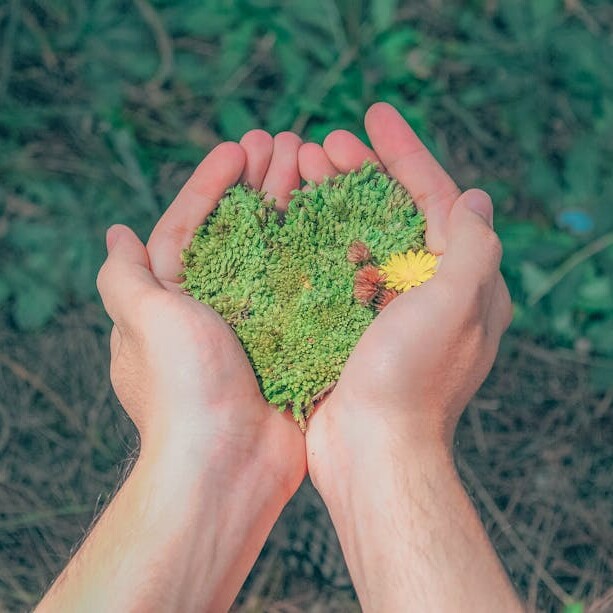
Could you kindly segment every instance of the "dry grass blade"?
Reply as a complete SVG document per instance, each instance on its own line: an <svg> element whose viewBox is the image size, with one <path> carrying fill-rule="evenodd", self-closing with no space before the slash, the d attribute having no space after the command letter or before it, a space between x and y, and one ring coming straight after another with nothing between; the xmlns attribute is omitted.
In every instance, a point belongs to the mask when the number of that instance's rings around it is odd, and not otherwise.
<svg viewBox="0 0 613 613"><path fill-rule="evenodd" d="M0 364L8 368L19 378L26 382L45 397L56 409L61 416L72 426L76 429L79 429L80 425L77 412L66 403L62 397L48 386L37 374L30 372L27 368L3 354L0 354Z"/></svg>
<svg viewBox="0 0 613 613"><path fill-rule="evenodd" d="M495 502L483 486L475 473L462 458L458 456L457 463L461 473L465 477L479 499L496 522L499 528L527 564L533 568L541 580L548 588L561 602L566 604L571 602L570 595L566 593L542 565L538 558L534 556L523 541L517 534Z"/></svg>

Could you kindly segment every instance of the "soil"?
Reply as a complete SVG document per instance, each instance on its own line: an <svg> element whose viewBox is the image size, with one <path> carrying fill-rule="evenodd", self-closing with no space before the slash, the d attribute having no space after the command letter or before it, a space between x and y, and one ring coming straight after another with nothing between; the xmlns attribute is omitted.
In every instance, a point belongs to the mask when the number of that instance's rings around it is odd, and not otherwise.
<svg viewBox="0 0 613 613"><path fill-rule="evenodd" d="M456 455L460 472L509 574L532 610L560 611L562 601L583 600L591 612L613 611L613 454L610 442L613 429L613 389L604 395L592 392L589 379L589 359L566 349L540 346L525 338L507 335L492 374L463 417L457 434ZM137 435L115 400L108 377L108 336L110 325L100 307L94 305L64 314L41 334L23 334L3 325L0 337L0 610L30 609L64 565L126 473L138 449ZM336 537L323 503L307 481L281 517L236 604L235 611L359 611Z"/></svg>

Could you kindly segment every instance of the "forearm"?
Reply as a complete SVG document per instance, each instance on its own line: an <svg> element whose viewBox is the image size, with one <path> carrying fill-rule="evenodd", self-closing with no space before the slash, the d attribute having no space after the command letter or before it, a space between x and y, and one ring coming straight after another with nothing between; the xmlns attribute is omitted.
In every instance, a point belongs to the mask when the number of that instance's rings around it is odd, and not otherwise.
<svg viewBox="0 0 613 613"><path fill-rule="evenodd" d="M38 611L220 611L228 609L249 572L286 500L275 479L254 457L243 464L239 458L220 458L218 452L202 440L199 448L197 442L158 449L144 449L131 474L78 552L40 605ZM235 461L231 479L226 478L227 463Z"/></svg>
<svg viewBox="0 0 613 613"><path fill-rule="evenodd" d="M450 457L443 449L425 446L398 450L395 445L373 440L368 443L363 455L357 463L346 467L349 475L342 490L325 498L336 529L361 603L365 611L437 610L470 611L523 611L522 607L493 549L476 512L462 487Z"/></svg>

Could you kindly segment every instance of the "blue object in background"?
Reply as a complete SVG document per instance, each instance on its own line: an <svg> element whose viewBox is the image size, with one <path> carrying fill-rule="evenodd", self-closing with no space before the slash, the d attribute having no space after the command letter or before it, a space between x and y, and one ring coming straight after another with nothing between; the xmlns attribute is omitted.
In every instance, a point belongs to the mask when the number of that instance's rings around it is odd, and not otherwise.
<svg viewBox="0 0 613 613"><path fill-rule="evenodd" d="M557 217L557 222L558 226L575 234L587 234L593 231L595 226L593 218L589 214L584 211L576 209L562 211Z"/></svg>

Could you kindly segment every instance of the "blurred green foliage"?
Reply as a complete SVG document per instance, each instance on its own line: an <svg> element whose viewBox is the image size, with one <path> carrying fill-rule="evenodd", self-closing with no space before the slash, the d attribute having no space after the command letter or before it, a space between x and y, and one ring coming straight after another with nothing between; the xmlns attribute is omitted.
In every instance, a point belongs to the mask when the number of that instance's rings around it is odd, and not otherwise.
<svg viewBox="0 0 613 613"><path fill-rule="evenodd" d="M318 142L333 128L346 128L363 137L362 116L369 104L382 99L397 105L425 141L466 186L477 184L493 193L499 212L499 227L505 248L504 271L516 303L516 327L554 342L579 346L613 356L613 173L613 9L609 0L494 0L407 2L392 0L189 0L179 3L168 0L11 0L0 7L0 304L13 325L26 329L42 326L60 309L94 299L96 271L103 258L103 230L117 220L133 225L144 237L199 158L220 139L236 139L256 125L274 132L291 128Z"/></svg>

